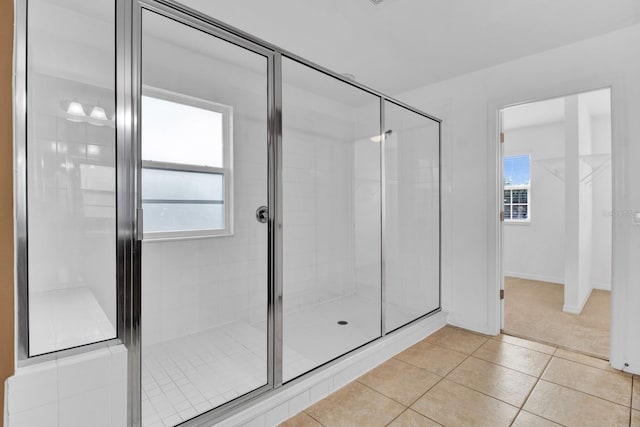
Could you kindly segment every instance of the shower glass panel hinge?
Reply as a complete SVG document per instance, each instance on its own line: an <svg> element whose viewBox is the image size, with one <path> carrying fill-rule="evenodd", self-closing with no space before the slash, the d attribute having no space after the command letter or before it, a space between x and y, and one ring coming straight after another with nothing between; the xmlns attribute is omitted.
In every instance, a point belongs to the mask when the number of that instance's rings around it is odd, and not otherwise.
<svg viewBox="0 0 640 427"><path fill-rule="evenodd" d="M504 296L505 294L504 289L501 289L500 292L500 300L504 300Z"/></svg>
<svg viewBox="0 0 640 427"><path fill-rule="evenodd" d="M500 222L504 222L504 211L501 211L499 215L499 218Z"/></svg>
<svg viewBox="0 0 640 427"><path fill-rule="evenodd" d="M500 132L500 143L504 143L505 141L505 137L504 132Z"/></svg>
<svg viewBox="0 0 640 427"><path fill-rule="evenodd" d="M144 240L143 239L144 234L143 213L143 209L141 208L137 208L136 211L136 239L140 241Z"/></svg>

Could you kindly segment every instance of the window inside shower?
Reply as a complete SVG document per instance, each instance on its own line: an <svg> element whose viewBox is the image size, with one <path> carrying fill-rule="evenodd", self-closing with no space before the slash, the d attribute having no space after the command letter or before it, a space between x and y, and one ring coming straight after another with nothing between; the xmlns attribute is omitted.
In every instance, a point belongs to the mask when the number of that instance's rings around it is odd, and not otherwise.
<svg viewBox="0 0 640 427"><path fill-rule="evenodd" d="M145 87L141 100L142 180L142 203L144 214L144 234L146 239L225 235L232 234L232 167L231 162L232 138L231 133L232 107L167 91Z"/></svg>

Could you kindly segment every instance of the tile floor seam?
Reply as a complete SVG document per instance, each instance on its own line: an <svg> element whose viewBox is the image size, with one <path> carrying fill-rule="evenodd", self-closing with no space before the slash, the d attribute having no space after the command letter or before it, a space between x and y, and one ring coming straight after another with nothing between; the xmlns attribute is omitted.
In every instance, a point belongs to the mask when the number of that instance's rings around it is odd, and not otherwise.
<svg viewBox="0 0 640 427"><path fill-rule="evenodd" d="M407 408L409 409L419 400L423 397L430 391L443 381L445 378L471 356L471 354L469 354L459 363L454 367L444 376L443 376L434 384L426 391L416 398ZM415 411L421 415L426 417L427 416L417 411ZM416 366L408 362L405 362L414 366ZM440 346L440 347L445 348L445 347ZM427 417L427 418L432 419L428 417ZM438 344L433 344L436 345ZM420 368L423 369L425 368Z"/></svg>
<svg viewBox="0 0 640 427"><path fill-rule="evenodd" d="M553 356L551 356L545 365L533 386L523 401L523 402L518 411L518 413L510 425L514 425L513 424L517 418L517 417L523 410L523 409L531 395L541 380L541 378L553 358ZM533 415L539 416L539 415L532 412Z"/></svg>
<svg viewBox="0 0 640 427"><path fill-rule="evenodd" d="M493 341L496 341L511 345L517 347L536 352L536 353L543 354L549 356L553 356L553 354L551 354L543 352L516 344L496 339ZM550 345L550 347L553 347L557 349L558 348ZM479 348L474 351L474 353L479 349ZM482 345L486 344L486 342L482 344ZM530 340L530 341L535 342L535 341ZM515 337L518 338L520 337Z"/></svg>
<svg viewBox="0 0 640 427"><path fill-rule="evenodd" d="M450 351L455 351L459 353L466 354L467 354L467 353L458 349L446 346L432 341L428 341L428 338L424 341L430 344L440 346L438 347L444 348ZM481 347L486 344L486 342L490 340L490 338L481 337L486 339L486 340L482 343L475 349L468 354L473 354L476 351Z"/></svg>
<svg viewBox="0 0 640 427"><path fill-rule="evenodd" d="M441 345L430 342L427 343L430 345L432 345L448 351L453 351L461 354L465 356L465 357L462 361L443 376L443 378L456 368L468 358L472 354L469 354L448 348ZM418 368L423 369L433 374L440 376L440 375L426 368L416 365L413 363L398 358L396 357L412 347L409 347L402 352L398 353L394 356L392 358L402 362Z"/></svg>
<svg viewBox="0 0 640 427"><path fill-rule="evenodd" d="M472 357L477 360L484 362L489 363L496 366L507 369L514 372L525 375L532 378L541 378L538 376L532 375L528 373L517 370L510 367L505 366L495 362L483 359L472 354L469 356Z"/></svg>
<svg viewBox="0 0 640 427"><path fill-rule="evenodd" d="M572 390L597 398L601 400L621 406L627 408L627 407L631 408L631 405L627 406L627 405L616 402L609 399L586 392L573 387L550 380L546 378L540 378L540 379L546 382L559 386Z"/></svg>
<svg viewBox="0 0 640 427"><path fill-rule="evenodd" d="M315 421L320 425L324 427L325 427L319 420L314 417L305 409L306 410L301 411L301 413L304 413Z"/></svg>
<svg viewBox="0 0 640 427"><path fill-rule="evenodd" d="M401 415L408 411L412 411L425 418L433 422L439 426L445 427L447 427L442 424L425 415L413 410L409 407L408 407L403 411L386 425L385 427L387 427L391 425L396 419L400 418Z"/></svg>
<svg viewBox="0 0 640 427"><path fill-rule="evenodd" d="M539 344L545 345L556 349L554 352L560 349L573 352L601 360L606 360L596 356L586 353L579 350L564 346L563 345L542 340L532 337L527 337L523 335L517 333L511 332L507 330L501 329L501 333L504 335L510 336L524 340L530 341Z"/></svg>
<svg viewBox="0 0 640 427"><path fill-rule="evenodd" d="M414 401L411 404L408 408L409 409L419 400L427 394L431 390L434 388L444 380L446 379L451 382L460 386L479 393L484 395L488 397L499 401L505 403L510 406L516 408L515 406L502 401L486 394L464 385L458 383L453 380L446 378L461 365L473 355L469 353L460 363L453 368L443 377L436 383L421 395ZM420 412L416 411L418 413L423 416L431 420L432 419L428 417ZM438 424L443 425L436 421L432 420ZM512 419L512 424L515 420L515 416L513 421Z"/></svg>
<svg viewBox="0 0 640 427"><path fill-rule="evenodd" d="M512 370L513 371L535 378L540 378L540 377L544 371L544 368L543 370L539 376L533 375L529 373L518 370L501 364L493 361L487 360L477 356L475 356L475 352L468 356L472 356L476 359L501 367ZM550 356L549 361L554 357L546 353L547 356ZM546 366L545 364L545 368L546 370Z"/></svg>
<svg viewBox="0 0 640 427"><path fill-rule="evenodd" d="M405 409L399 414L395 417L388 423L384 426L386 427L389 426L397 419L408 410L409 410L409 407L405 407Z"/></svg>
<svg viewBox="0 0 640 427"><path fill-rule="evenodd" d="M499 401L515 408L519 410L521 407L513 404L495 396L493 396L487 393L467 385L459 382L452 379L446 378L448 381L466 388L484 395L491 398Z"/></svg>
<svg viewBox="0 0 640 427"><path fill-rule="evenodd" d="M541 415L536 414L530 411L524 410L526 409L521 409L518 414L520 414L520 412L523 412L537 417L545 420L563 427L568 427L568 426L557 421L552 420Z"/></svg>
<svg viewBox="0 0 640 427"><path fill-rule="evenodd" d="M531 339L526 339L518 336L512 335L501 330L500 334L505 336L509 336L515 338L532 342L533 343L544 345L550 347L554 349L553 353L548 353L533 349L529 347L522 345L499 339L499 335L494 336L490 339L497 341L506 343L523 348L535 351L549 355L554 355L558 348L556 345L548 344Z"/></svg>
<svg viewBox="0 0 640 427"><path fill-rule="evenodd" d="M389 399L401 405L406 408L410 407L401 402L390 396L389 396L382 392L364 383L359 380L360 376L359 378L357 378L348 384L353 384L351 383L356 382L383 396L384 397Z"/></svg>
<svg viewBox="0 0 640 427"><path fill-rule="evenodd" d="M587 364L585 363L557 355L554 353L553 357L567 361L577 363L581 365L601 370L602 371L607 372L618 375L623 377L632 378L627 372L613 368L610 364L608 367L609 369ZM572 352L580 355L594 358L601 361L605 361L602 359L596 358L576 351L564 349L562 350L568 351L572 351ZM560 348L556 349L559 350Z"/></svg>
<svg viewBox="0 0 640 427"><path fill-rule="evenodd" d="M630 414L632 414L632 408L625 405L622 405L618 403L590 394L580 390L574 389L574 388L552 382L545 379L540 378L540 380L560 387L569 390L603 401L630 410ZM533 412L531 413L542 418L544 418L543 416ZM557 424L561 424L557 421L550 420ZM524 409L524 403L523 406ZM526 400L525 403L526 405ZM525 411L528 412L530 411Z"/></svg>

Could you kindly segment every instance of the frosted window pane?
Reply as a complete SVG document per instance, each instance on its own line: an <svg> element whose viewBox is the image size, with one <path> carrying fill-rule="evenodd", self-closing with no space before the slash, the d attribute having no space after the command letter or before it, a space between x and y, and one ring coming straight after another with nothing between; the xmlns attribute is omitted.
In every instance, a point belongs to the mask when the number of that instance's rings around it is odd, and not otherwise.
<svg viewBox="0 0 640 427"><path fill-rule="evenodd" d="M197 230L217 230L225 228L224 207L224 175L218 174L152 169L144 168L142 176L142 182L144 218L144 227L146 232L190 231Z"/></svg>
<svg viewBox="0 0 640 427"><path fill-rule="evenodd" d="M212 173L205 173L144 168L142 175L142 183L143 199L193 200L215 200L222 201L224 196L224 178L222 174Z"/></svg>
<svg viewBox="0 0 640 427"><path fill-rule="evenodd" d="M147 96L142 96L142 119L141 123L142 139L142 158L146 160L216 167L223 167L223 130L222 123L223 115L218 112Z"/></svg>
<svg viewBox="0 0 640 427"><path fill-rule="evenodd" d="M144 216L144 224L145 232L167 232L184 231L207 230L215 230L224 229L224 204L218 204L148 203L143 202Z"/></svg>

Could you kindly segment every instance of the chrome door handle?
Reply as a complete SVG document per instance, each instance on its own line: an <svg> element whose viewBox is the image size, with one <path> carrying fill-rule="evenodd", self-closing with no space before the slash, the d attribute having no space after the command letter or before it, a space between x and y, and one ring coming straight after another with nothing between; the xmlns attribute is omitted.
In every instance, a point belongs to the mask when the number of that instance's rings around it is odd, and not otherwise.
<svg viewBox="0 0 640 427"><path fill-rule="evenodd" d="M258 222L263 223L268 223L269 213L268 207L264 206L260 206L256 211L256 218Z"/></svg>

